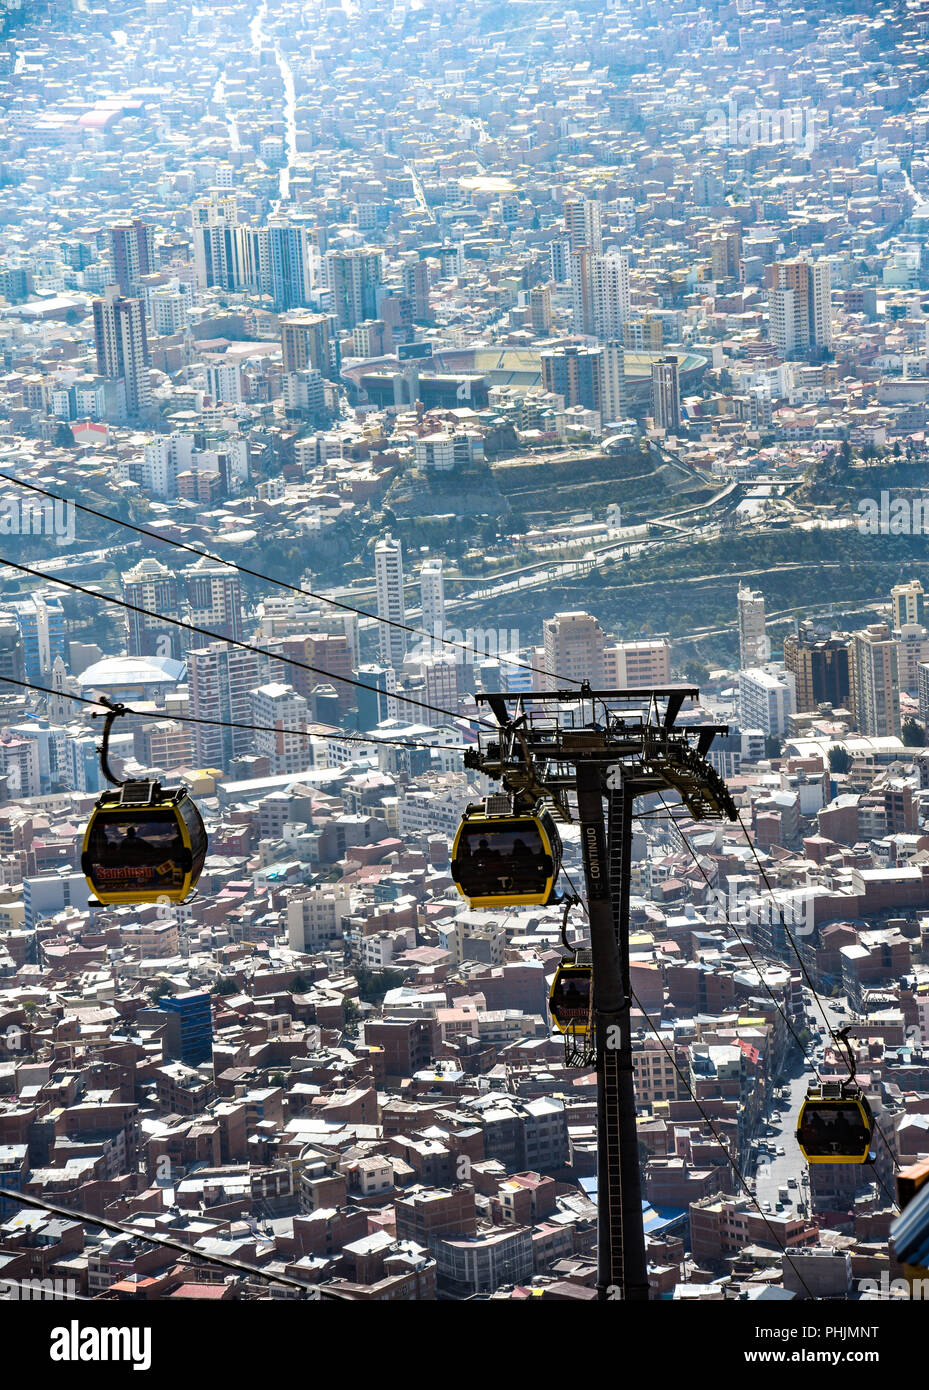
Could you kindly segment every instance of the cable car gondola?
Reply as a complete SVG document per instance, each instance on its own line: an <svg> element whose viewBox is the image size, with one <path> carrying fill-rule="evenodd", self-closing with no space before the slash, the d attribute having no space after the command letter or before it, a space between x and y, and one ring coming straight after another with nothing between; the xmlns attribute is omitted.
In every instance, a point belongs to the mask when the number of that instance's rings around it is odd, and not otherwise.
<svg viewBox="0 0 929 1390"><path fill-rule="evenodd" d="M516 812L507 806L502 810L490 809L494 799L505 804L506 798L497 797L467 808L457 832L452 853L451 874L460 892L473 908L491 908L503 905L544 905L552 901L561 861L561 841L550 813L537 809L531 813Z"/></svg>
<svg viewBox="0 0 929 1390"><path fill-rule="evenodd" d="M110 771L107 754L111 721L126 711L123 706L102 701L108 708L101 750L101 770L116 789L101 793L85 830L80 867L97 901L105 906L155 902L166 897L172 903L182 903L196 884L202 870L207 850L207 835L197 807L184 787L163 788L156 780L120 782Z"/></svg>
<svg viewBox="0 0 929 1390"><path fill-rule="evenodd" d="M795 1137L805 1158L809 1164L863 1164L868 1161L873 1130L873 1116L867 1100L860 1088L854 1081L824 1082L811 1085L801 1106Z"/></svg>
<svg viewBox="0 0 929 1390"><path fill-rule="evenodd" d="M810 1084L799 1113L796 1132L797 1142L807 1162L813 1164L863 1164L868 1162L874 1123L870 1106L856 1079L856 1062L847 1027L832 1035L846 1052L849 1075L846 1081L819 1081Z"/></svg>
<svg viewBox="0 0 929 1390"><path fill-rule="evenodd" d="M575 960L561 962L556 969L549 995L549 1009L555 1028L562 1034L570 1033L585 1038L591 1029L592 1003L591 997L592 975L590 952L580 952Z"/></svg>

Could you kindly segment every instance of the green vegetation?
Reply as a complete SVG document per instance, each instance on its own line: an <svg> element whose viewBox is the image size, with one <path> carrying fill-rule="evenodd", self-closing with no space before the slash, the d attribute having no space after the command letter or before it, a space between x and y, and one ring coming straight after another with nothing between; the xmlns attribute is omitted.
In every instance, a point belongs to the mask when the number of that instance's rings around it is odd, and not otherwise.
<svg viewBox="0 0 929 1390"><path fill-rule="evenodd" d="M914 719L908 717L903 720L902 729L902 741L906 747L925 747L927 738L925 726Z"/></svg>
<svg viewBox="0 0 929 1390"><path fill-rule="evenodd" d="M841 746L837 746L830 749L828 754L830 770L838 774L842 774L847 773L851 765L851 757L847 750Z"/></svg>
<svg viewBox="0 0 929 1390"><path fill-rule="evenodd" d="M711 639L690 650L703 663L735 658L736 594L741 581L764 591L769 617L789 610L785 616L833 614L837 625L861 626L871 604L885 599L894 584L908 578L920 578L929 587L929 556L923 536L872 537L850 528L835 531L788 529L734 532L719 539L672 541L647 554L603 562L589 574L562 579L544 586L475 603L457 618L479 626L517 627L528 632L557 610L588 609L622 639L666 631L674 640L708 629ZM826 604L824 596L840 591L842 604Z"/></svg>
<svg viewBox="0 0 929 1390"><path fill-rule="evenodd" d="M359 997L365 1003L380 1004L388 991L402 985L406 977L406 972L387 970L374 970L359 966L353 971L359 987Z"/></svg>

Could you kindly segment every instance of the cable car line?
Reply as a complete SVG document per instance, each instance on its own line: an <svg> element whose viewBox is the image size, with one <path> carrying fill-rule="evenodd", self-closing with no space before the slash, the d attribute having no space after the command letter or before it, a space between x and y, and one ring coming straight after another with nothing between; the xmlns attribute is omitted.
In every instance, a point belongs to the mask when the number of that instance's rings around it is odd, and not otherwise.
<svg viewBox="0 0 929 1390"><path fill-rule="evenodd" d="M782 1244L746 1179L739 1165L723 1141L722 1137L702 1105L691 1085L689 1079L679 1066L676 1059L649 1015L637 997L634 990L630 987L631 996L674 1067L677 1074L686 1087L691 1098L697 1107L741 1184L746 1195L756 1208L773 1239L790 1265L811 1300L815 1301L816 1297L807 1285L786 1245Z"/></svg>
<svg viewBox="0 0 929 1390"><path fill-rule="evenodd" d="M811 1105L811 1113L822 1093L822 1088L834 1084L823 1080L815 1064L810 1057L780 1002L768 985L763 973L749 950L743 937L724 908L723 913L726 922L737 938L808 1065L817 1079L817 1086L808 1088L807 1098ZM865 1126L877 1131L884 1142L896 1167L898 1165L881 1127L872 1113L864 1095L853 1097L850 1091L848 1101L849 1111L854 1103L858 1116ZM713 891L711 882L687 836L683 834L682 839L709 889ZM894 1199L876 1168L872 1165L873 1176L892 1205L896 1206ZM846 1049L851 1078L854 1079L854 1059L850 1046L846 1041ZM661 792L657 791L658 796L670 817L671 809ZM800 1124L805 1109L802 1104L798 1120L797 1137L799 1146ZM767 885L783 921L783 915L769 883ZM802 1154L807 1158L807 1150L800 1144ZM744 833L745 827L740 817L739 821Z"/></svg>
<svg viewBox="0 0 929 1390"><path fill-rule="evenodd" d="M153 617L177 627L197 634L309 672L346 685L383 696L391 693L353 677L338 674L282 654L272 652L253 643L223 635L208 629L88 588L75 582L17 563L0 556L0 566L6 565L21 572L146 617ZM462 717L457 713L415 698L402 692L396 692L395 697L399 702L445 716L454 721ZM476 717L468 721L494 731L498 726Z"/></svg>
<svg viewBox="0 0 929 1390"><path fill-rule="evenodd" d="M330 598L299 585L294 585L187 543L168 537L148 528L113 516L75 500L9 474L0 472L1 479L56 501L60 501L90 515L202 558L210 559L264 582L305 596L331 606L428 640L475 654L483 655L473 644L431 634L399 620L381 616L334 598ZM513 659L507 661L508 665L550 678L552 673L531 663ZM578 678L557 676L556 678L577 685L583 684Z"/></svg>
<svg viewBox="0 0 929 1390"><path fill-rule="evenodd" d="M798 961L802 974L816 1002L828 1032L837 1048L841 1049L843 1044L829 1019L820 996L804 962L792 934L787 926L782 909L778 902L773 888L740 813L738 819L748 846L773 903L778 913L781 925ZM867 1106L867 1114L862 1114L862 1119L870 1122L872 1130L880 1136L896 1170L900 1170L900 1165L878 1119ZM846 1040L844 1046L850 1054L850 1047Z"/></svg>
<svg viewBox="0 0 929 1390"><path fill-rule="evenodd" d="M778 913L781 925L797 959L802 974L817 1003L827 1029L838 1046L838 1040L826 1013L819 995L791 932L787 926L781 906L777 899L772 885L762 864L755 845L743 820L740 812L738 818L739 825L765 886Z"/></svg>
<svg viewBox="0 0 929 1390"><path fill-rule="evenodd" d="M711 1131L727 1161L737 1177L746 1195L755 1207L772 1237L774 1242L791 1265L804 1289L811 1299L815 1298L796 1266L785 1245L781 1242L761 1206L756 1195L752 1191L737 1161L731 1153L692 1087L647 1011L641 1003L630 983L630 996L661 1045L705 1122ZM563 870L565 876L589 920L587 905L580 899L568 870Z"/></svg>
<svg viewBox="0 0 929 1390"><path fill-rule="evenodd" d="M3 1194L7 1199L45 1210L64 1219L78 1220L154 1244L160 1245L237 1272L252 1274L273 1282L310 1292L317 1298L325 1298L348 1302L354 1302L350 1295L330 1290L286 1274L273 1273L255 1265L227 1256L208 1254L178 1240L134 1227L129 1223L89 1213L77 1208L66 1207L18 1190L6 1189Z"/></svg>
<svg viewBox="0 0 929 1390"><path fill-rule="evenodd" d="M758 975L760 982L781 1016L787 1029L796 1043L814 1075L819 1076L818 1070L806 1051L797 1032L779 1000L767 982L763 971L750 951L744 938L730 918L728 911L723 907L723 913L726 924L737 938L751 965ZM683 835L682 840L710 891L716 891L687 836ZM662 792L656 791L658 796L672 821L671 813L672 807L666 802Z"/></svg>
<svg viewBox="0 0 929 1390"><path fill-rule="evenodd" d="M381 744L403 748L436 749L451 751L461 751L465 745L430 744L421 741L396 739L388 737L367 737L357 734L348 734L336 729L333 733L293 729L278 729L266 725L209 718L160 710L136 710L126 705L126 713L135 717L152 719L161 722L165 721L208 725L218 727L257 732L278 733L282 732L294 737L328 739L335 739L341 742L355 742L375 746ZM83 704L99 709L101 701L6 676L0 675L0 682Z"/></svg>

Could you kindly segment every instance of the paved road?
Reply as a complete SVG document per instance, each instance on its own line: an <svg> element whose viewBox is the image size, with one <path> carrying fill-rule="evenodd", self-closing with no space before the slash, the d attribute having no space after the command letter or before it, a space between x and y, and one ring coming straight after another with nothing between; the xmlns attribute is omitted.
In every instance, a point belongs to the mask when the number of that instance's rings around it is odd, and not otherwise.
<svg viewBox="0 0 929 1390"><path fill-rule="evenodd" d="M798 1187L789 1189L789 1203L780 1214L795 1213L798 1200L805 1200L802 1189L802 1182L806 1175L806 1166L796 1142L794 1133L800 1108L811 1074L807 1067L794 1064L793 1073L784 1084L789 1086L790 1100L782 1103L784 1108L772 1112L771 1121L762 1132L761 1137L768 1139L771 1145L783 1147L783 1155L770 1152L760 1153L756 1171L756 1194L760 1203L770 1202L771 1212L777 1212L778 1188L787 1185L789 1179L796 1179Z"/></svg>
<svg viewBox="0 0 929 1390"><path fill-rule="evenodd" d="M795 1178L799 1186L789 1189L789 1201L782 1213L796 1213L797 1202L804 1202L809 1212L809 1194L806 1185L808 1170L795 1140L795 1129L800 1107L809 1083L813 1078L811 1068L800 1059L794 1048L790 1079L782 1084L789 1085L790 1097L781 1110L773 1112L770 1123L760 1136L783 1148L783 1156L771 1151L759 1154L756 1170L756 1194L760 1203L768 1202L776 1213L779 1187L788 1185L788 1179ZM843 1000L822 999L822 1004L831 1025L836 1031L849 1021L850 1016ZM805 991L811 1031L830 1042L820 1011L809 991ZM817 1065L822 1061L822 1041L814 1039L807 1048L808 1054Z"/></svg>

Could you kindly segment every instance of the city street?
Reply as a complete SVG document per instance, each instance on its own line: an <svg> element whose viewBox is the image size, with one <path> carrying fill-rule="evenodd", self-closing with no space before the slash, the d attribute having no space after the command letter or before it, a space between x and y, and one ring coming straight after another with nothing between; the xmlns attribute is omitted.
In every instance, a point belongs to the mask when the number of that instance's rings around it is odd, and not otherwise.
<svg viewBox="0 0 929 1390"><path fill-rule="evenodd" d="M759 1151L756 1167L756 1194L760 1204L770 1203L772 1213L776 1213L779 1187L788 1185L788 1179L795 1179L799 1186L789 1188L789 1204L782 1211L795 1213L798 1201L804 1200L802 1185L807 1170L795 1138L797 1117L812 1074L807 1066L795 1065L793 1074L785 1084L789 1086L791 1099L780 1102L782 1108L772 1112L771 1120L759 1136L762 1142L766 1140L772 1147L771 1151ZM782 1155L775 1152L778 1145L785 1151Z"/></svg>

